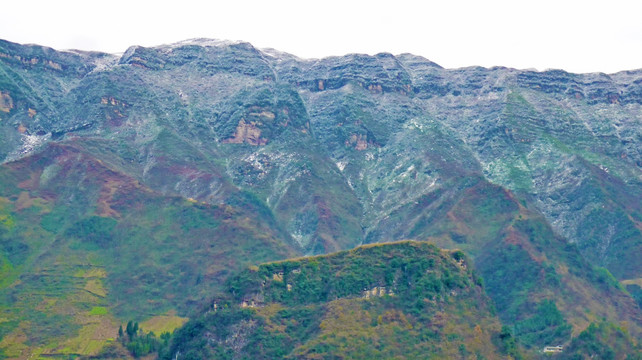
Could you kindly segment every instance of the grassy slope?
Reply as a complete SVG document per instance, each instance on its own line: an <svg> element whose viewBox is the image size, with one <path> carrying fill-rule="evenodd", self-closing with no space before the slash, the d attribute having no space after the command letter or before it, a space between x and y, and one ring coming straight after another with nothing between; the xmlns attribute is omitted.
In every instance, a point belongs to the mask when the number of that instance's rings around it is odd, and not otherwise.
<svg viewBox="0 0 642 360"><path fill-rule="evenodd" d="M577 360L601 358L602 359L626 359L631 360L638 359L642 359L642 349L639 344L631 337L625 326L612 324L607 322L597 322L592 324L576 338L572 341L569 347L565 351L565 356L571 359Z"/></svg>
<svg viewBox="0 0 642 360"><path fill-rule="evenodd" d="M300 134L333 131L336 148L354 155L347 168L357 179L362 169L356 160L366 156L351 139L366 139L370 154L393 146L390 164L397 165L399 152L413 152L427 144L439 149L453 149L453 133L416 138L417 149L405 143L394 144L392 133L407 118L426 115L416 109L405 112L391 103L410 101L405 97L382 103L377 95L346 96L331 117L337 124L335 130L323 129L325 118L305 115L309 110L288 86L272 86L265 76L271 72L254 52L254 60L239 47L239 58L252 60L219 72L215 81L205 81L204 69L197 63L170 71L150 71L161 54L145 48L150 57L138 66L124 66L82 77L90 69L72 69L83 61L34 47L20 60L4 58L0 74L0 90L10 93L15 107L8 113L0 112L0 125L7 136L0 146L0 154L21 143L17 128L33 133L82 128L87 120L97 125L88 131L105 138L74 139L81 151L54 155L57 161L37 156L0 172L0 269L6 316L0 314L0 333L13 354L47 343L68 353L82 352L89 339L112 336L100 331L130 318L141 319L176 307L184 315L188 306L199 302L229 271L250 262L284 257L290 253L275 238L288 238L280 229L311 236L311 253L353 247L361 233L362 207L330 160L319 146L306 150L291 145L294 136L306 147L311 139ZM386 235L384 241L405 238L427 239L449 248L459 247L472 254L503 320L514 326L524 341L533 346L568 338L568 325L574 335L600 317L631 321L634 332L639 323L639 313L605 270L593 269L525 204L501 188L462 173L440 176L446 184L440 190L408 202L392 200L391 218L369 225ZM591 261L606 267L618 278L639 281L640 201L618 177L630 170L622 158L609 155L600 143L580 131L584 125L567 116L553 114L531 100L539 94L523 91L510 95L497 129L506 153L497 154L499 174L506 173L506 179L497 176L492 180L514 189L520 196L533 191L535 162L530 164L525 157L535 143L554 150L551 162L541 164L540 171L556 174L559 158L570 158L574 169L591 172L576 192L555 194L581 207L587 193L599 202L578 229L584 242L579 251ZM269 140L267 148L236 144L216 145L233 134L240 119L263 121L262 135ZM438 173L470 168L470 163L453 161L473 155L459 150L449 155L438 151L415 162L419 165L439 161ZM249 163L252 156L266 156L274 168L261 185L255 182L260 175L239 171L236 179L225 178L238 167L256 171ZM163 197L149 189L217 203L223 199L206 190L218 180L231 207L211 206L174 197ZM79 340L71 345L55 344L56 325ZM283 193L271 192L273 187L294 174L297 178ZM277 158L293 150L299 162L280 164ZM390 177L378 184L388 193L395 189ZM176 85L186 86L187 101L175 95ZM273 123L253 114L265 111L276 116ZM47 65L46 57L65 68L64 72ZM232 183L259 194L237 193ZM385 164L374 173L395 173ZM255 245L257 241L269 244L267 250ZM271 197L281 196L281 202L270 202ZM609 127L594 128L600 135ZM264 202L273 206L274 218ZM612 237L609 224L618 229ZM4 48L4 52L29 50ZM288 123L289 132L278 126ZM318 113L328 113L322 105ZM548 126L541 121L554 119Z"/></svg>
<svg viewBox="0 0 642 360"><path fill-rule="evenodd" d="M470 357L501 358L504 346L499 336L501 326L475 276L467 266L467 260L462 252L443 251L430 244L406 241L381 245L371 245L328 255L265 264L245 270L230 280L226 293L220 294L202 316L191 321L174 335L171 348L163 353L168 359L178 352L187 358L219 358L223 359L268 358L325 359L344 357L357 359L380 358L440 358Z"/></svg>
<svg viewBox="0 0 642 360"><path fill-rule="evenodd" d="M482 179L474 181L463 179L451 186L461 190L453 196L447 192L438 191L422 197L415 203L393 212L387 222L393 222L408 219L408 226L394 235L398 238L409 238L432 241L443 248L459 248L471 254L475 268L483 278L488 295L492 298L500 317L505 324L510 326L521 343L533 350L554 343L568 343L572 336L576 336L594 321L604 318L614 321L628 322L634 335L639 337L642 324L642 314L632 299L606 269L592 266L581 255L578 249L555 234L542 216L524 206L513 193Z"/></svg>
<svg viewBox="0 0 642 360"><path fill-rule="evenodd" d="M115 334L119 323L132 319L140 321L175 310L183 316L207 294L219 287L228 273L249 263L295 256L296 251L283 242L284 236L271 226L270 214L251 211L243 194L232 194L230 198L235 205L211 205L155 193L131 178L70 146L52 145L46 153L4 165L0 170L0 212L2 221L0 235L2 269L0 309L0 335L3 339L0 345L8 357L20 357L30 353L93 354Z"/></svg>

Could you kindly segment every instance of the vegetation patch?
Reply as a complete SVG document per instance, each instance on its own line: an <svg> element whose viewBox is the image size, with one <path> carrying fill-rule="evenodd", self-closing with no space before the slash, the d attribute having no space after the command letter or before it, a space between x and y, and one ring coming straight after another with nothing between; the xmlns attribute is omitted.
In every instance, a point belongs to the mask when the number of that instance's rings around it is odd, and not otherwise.
<svg viewBox="0 0 642 360"><path fill-rule="evenodd" d="M155 316L141 323L140 327L152 332L156 334L168 333L172 333L176 329L180 327L185 324L188 320L188 318L182 317L175 315L175 312L171 312L166 315Z"/></svg>
<svg viewBox="0 0 642 360"><path fill-rule="evenodd" d="M94 307L93 307L89 313L91 315L107 315L108 311L106 307L98 306Z"/></svg>
<svg viewBox="0 0 642 360"><path fill-rule="evenodd" d="M493 339L499 336L500 323L491 313L492 308L467 265L468 260L462 251L441 251L431 244L407 241L395 243L370 245L334 254L269 263L247 269L228 280L227 292L215 298L206 312L188 322L174 333L169 346L160 350L160 358L171 359L178 353L189 358L265 358L308 359L344 357L354 359L393 358L452 358L470 356L492 358L506 352L494 344ZM207 343L200 342L207 335ZM515 346L510 351L519 353Z"/></svg>

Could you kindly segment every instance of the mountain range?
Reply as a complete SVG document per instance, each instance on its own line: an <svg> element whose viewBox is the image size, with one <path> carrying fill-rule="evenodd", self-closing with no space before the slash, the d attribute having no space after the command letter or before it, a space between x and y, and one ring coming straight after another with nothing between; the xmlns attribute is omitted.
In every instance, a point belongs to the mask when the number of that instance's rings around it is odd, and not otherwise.
<svg viewBox="0 0 642 360"><path fill-rule="evenodd" d="M77 51L58 51L45 47L0 41L0 353L6 358L106 356L105 348L118 347L118 327L133 319L146 331L183 333L200 321L219 334L230 330L212 328L210 318L266 323L257 328L282 336L286 316L308 316L307 327L294 329L289 340L294 352L278 356L300 358L336 358L322 324L344 318L338 306L363 315L351 331L376 326L378 314L397 325L379 330L382 346L376 356L397 356L389 330L407 321L418 332L401 336L399 342L426 329L426 341L406 346L428 346L438 356L470 358L537 357L544 346L563 345L581 359L603 351L617 359L638 356L642 328L642 70L577 75L560 70L534 71L498 67L446 69L424 58L409 54L351 55L305 60L271 49L258 49L247 43L197 39L151 48L132 46L122 55ZM439 295L446 305L431 303L435 294L403 288L407 295L362 300L362 282L338 295L329 290L314 301L262 292L259 278L287 259L350 259L340 268L333 262L305 281L328 281L334 273L362 279L366 285L391 288L393 280L382 276L418 259L401 245L428 259L448 257L446 249L460 251L471 268L457 274L460 296ZM478 320L493 346L473 346L474 332L431 328L434 314L459 310L454 319ZM230 350L221 336L207 340L211 351L235 358L277 356L267 344L265 354L248 353L244 345ZM261 307L212 313L212 299L223 299L234 308L250 293L270 298ZM186 345L209 338L197 330L189 336L175 336L164 351L188 351ZM431 319L422 319L407 301L409 294L426 300ZM248 330L243 336L264 342L262 335ZM311 309L330 316L309 318ZM349 266L352 260L367 267Z"/></svg>

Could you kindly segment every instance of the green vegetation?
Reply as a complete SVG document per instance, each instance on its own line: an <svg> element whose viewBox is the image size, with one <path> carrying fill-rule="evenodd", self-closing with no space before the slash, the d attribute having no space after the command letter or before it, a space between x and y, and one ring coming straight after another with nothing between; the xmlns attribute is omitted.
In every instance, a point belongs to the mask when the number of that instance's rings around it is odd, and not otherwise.
<svg viewBox="0 0 642 360"><path fill-rule="evenodd" d="M627 284L626 287L627 292L635 299L639 307L642 308L642 286L641 286L637 284Z"/></svg>
<svg viewBox="0 0 642 360"><path fill-rule="evenodd" d="M107 315L108 311L106 307L98 306L94 307L93 307L89 313L91 315Z"/></svg>
<svg viewBox="0 0 642 360"><path fill-rule="evenodd" d="M516 335L524 344L556 344L561 343L570 338L571 332L571 327L565 320L553 301L545 300L538 305L535 315L529 318L517 322L514 326Z"/></svg>
<svg viewBox="0 0 642 360"><path fill-rule="evenodd" d="M173 335L169 349L161 351L161 357L169 359L178 353L188 359L217 358L289 358L306 359L346 357L356 359L383 358L441 358L469 354L489 358L496 357L501 352L491 339L499 338L500 324L492 314L491 306L467 266L469 261L461 251L447 252L427 243L400 242L381 245L370 245L334 254L265 264L244 271L228 280L227 292L219 295L202 315L190 321ZM520 353L514 343L503 352ZM203 334L208 334L208 342L203 341Z"/></svg>
<svg viewBox="0 0 642 360"><path fill-rule="evenodd" d="M523 356L517 344L517 342L513 334L508 326L502 326L501 333L499 334L499 338L503 351L508 355L512 357L516 360L522 360Z"/></svg>
<svg viewBox="0 0 642 360"><path fill-rule="evenodd" d="M75 238L86 244L96 245L101 248L106 248L113 245L113 231L117 224L117 221L111 218L100 217L96 216L91 216L91 217L83 219L74 224L65 232L65 236Z"/></svg>
<svg viewBox="0 0 642 360"><path fill-rule="evenodd" d="M565 358L574 360L595 359L613 360L616 359L637 360L642 359L642 349L631 336L625 328L616 325L612 323L601 321L603 322L593 323L573 340L570 345L565 351Z"/></svg>
<svg viewBox="0 0 642 360"><path fill-rule="evenodd" d="M280 259L295 254L267 224L274 223L269 212L248 214L245 208L246 197L238 197L234 205L214 206L173 197L161 196L110 170L96 160L85 159L87 163L79 162L58 172L53 179L40 187L34 186L27 191L11 186L27 179L54 160L35 158L19 164L18 168L4 167L0 170L1 178L19 177L0 190L0 265L3 270L0 280L0 346L10 357L17 356L23 351L56 355L79 351L83 355L96 355L114 334L113 320L132 318L143 319L152 315L161 315L172 309L186 315L192 304L197 303L212 291L222 286L226 272L256 261ZM73 194L85 200L68 204L64 194ZM60 148L60 162L74 150ZM136 352L148 351L150 342L145 342ZM83 184L78 191L78 180Z"/></svg>
<svg viewBox="0 0 642 360"><path fill-rule="evenodd" d="M616 358L636 347L616 348L618 330L600 330L600 323L616 324L638 342L642 333L642 261L642 191L640 180L640 126L634 110L642 99L636 71L611 76L478 68L447 70L414 55L353 55L308 61L275 52L263 52L243 43L211 46L194 43L155 48L134 47L119 59L108 54L60 52L37 46L24 46L0 40L0 358L88 357L123 358L158 351L162 358L172 357L170 343L144 332L124 333L130 349L115 339L119 324L134 318L147 332L169 333L193 316L178 336L193 344L192 335L204 330L212 335L194 356L260 356L313 358L339 356L380 358L440 356L446 358L528 357L550 343L567 345L593 322L597 328L585 336L586 344L608 344ZM266 264L238 274L249 264L351 249L359 244L395 241L401 239L429 241L444 249L462 249L449 254L414 246L421 258L401 248L362 248L349 253ZM216 311L203 304L213 297L217 302Z"/></svg>
<svg viewBox="0 0 642 360"><path fill-rule="evenodd" d="M592 266L581 256L577 248L555 235L549 226L537 216L523 211L500 235L502 240L493 243L492 248L475 258L476 268L484 280L486 290L493 300L499 315L505 325L509 326L513 335L520 344L534 351L548 345L567 343L571 338L572 329L587 318L598 316L608 316L623 309L622 305L615 303L607 304L602 300L611 296L625 296L621 286L606 269ZM588 290L577 291L583 287Z"/></svg>
<svg viewBox="0 0 642 360"><path fill-rule="evenodd" d="M121 343L131 354L135 359L160 350L163 346L167 348L171 334L167 333L162 333L159 338L152 332L146 332L135 322L129 321L124 331L122 325L119 328L118 339Z"/></svg>

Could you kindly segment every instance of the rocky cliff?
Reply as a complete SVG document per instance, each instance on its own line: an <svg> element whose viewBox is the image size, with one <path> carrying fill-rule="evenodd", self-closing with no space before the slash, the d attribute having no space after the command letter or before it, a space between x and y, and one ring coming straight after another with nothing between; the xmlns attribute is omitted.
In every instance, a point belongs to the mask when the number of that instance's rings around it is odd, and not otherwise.
<svg viewBox="0 0 642 360"><path fill-rule="evenodd" d="M543 300L561 299L556 305L577 334L598 316L632 323L633 333L640 323L640 295L642 240L642 70L610 74L573 74L558 70L540 72L503 68L445 69L424 58L408 54L349 55L322 59L302 59L270 49L259 50L246 43L198 39L152 48L134 46L121 55L67 51L0 41L0 190L3 284L14 289L34 283L38 289L39 260L49 256L53 265L60 250L83 253L81 263L99 265L107 261L101 238L92 235L96 227L110 240L113 252L133 251L126 239L145 239L158 254L143 259L152 265L168 259L187 261L190 271L169 270L195 277L193 283L221 284L230 270L255 262L348 249L358 245L412 238L466 251L484 279L503 322L518 324L538 316ZM207 287L191 293L189 301L163 285L157 294L134 295L137 307L115 296L118 280L110 280L108 301L118 319L186 308L209 291ZM216 270L206 270L175 253L166 255L174 242L216 259ZM36 343L21 315L11 314L0 332ZM149 196L159 200L157 209L133 202L144 211L140 223L126 221L126 198L140 199ZM224 240L207 229L205 218L227 226L225 232L245 242ZM162 216L177 220L177 228L161 230L152 219L156 210L170 208ZM140 266L141 277L153 284L164 284L153 269ZM4 309L12 309L19 297L3 299ZM523 325L523 337L543 331ZM114 269L105 276L125 277L125 269ZM164 295L160 305L142 300ZM240 260L233 248L251 251ZM554 295L563 288L567 301ZM15 226L16 221L26 221L30 226ZM532 336L528 346L541 344ZM71 312L58 310L63 318Z"/></svg>

